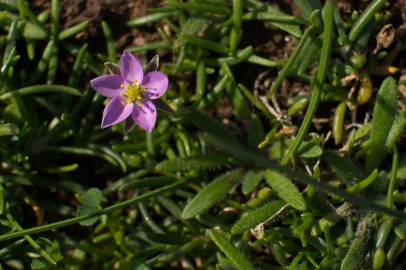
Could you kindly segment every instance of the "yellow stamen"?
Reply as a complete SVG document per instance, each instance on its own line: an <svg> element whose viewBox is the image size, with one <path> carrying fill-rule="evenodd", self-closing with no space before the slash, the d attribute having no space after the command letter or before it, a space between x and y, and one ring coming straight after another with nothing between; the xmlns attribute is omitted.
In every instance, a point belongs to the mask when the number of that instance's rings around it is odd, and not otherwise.
<svg viewBox="0 0 406 270"><path fill-rule="evenodd" d="M125 99L127 104L135 103L138 106L140 106L143 98L142 95L143 94L145 90L143 89L141 85L137 84L133 83L135 84L128 84L127 88L122 94L122 95Z"/></svg>
<svg viewBox="0 0 406 270"><path fill-rule="evenodd" d="M120 85L120 88L124 88L124 84L122 82Z"/></svg>

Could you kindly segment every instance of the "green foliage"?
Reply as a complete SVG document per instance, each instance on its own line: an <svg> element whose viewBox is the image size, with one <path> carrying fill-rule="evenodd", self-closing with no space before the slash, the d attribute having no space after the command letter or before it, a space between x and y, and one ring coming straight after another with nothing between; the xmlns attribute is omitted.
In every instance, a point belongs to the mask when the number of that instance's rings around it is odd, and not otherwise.
<svg viewBox="0 0 406 270"><path fill-rule="evenodd" d="M294 208L300 210L305 210L307 205L302 195L297 188L290 179L279 173L268 169L265 173L265 178L267 182L276 192L280 198L281 198Z"/></svg>
<svg viewBox="0 0 406 270"><path fill-rule="evenodd" d="M349 160L340 156L332 151L325 151L323 155L323 159L337 176L339 179L348 184L353 184L359 181L362 177L362 176L357 167Z"/></svg>
<svg viewBox="0 0 406 270"><path fill-rule="evenodd" d="M251 193L257 187L259 183L263 178L263 172L261 171L255 172L257 171L248 171L244 177L242 185L242 192L246 195Z"/></svg>
<svg viewBox="0 0 406 270"><path fill-rule="evenodd" d="M389 149L386 146L386 142L396 116L397 108L397 87L395 79L390 77L385 79L380 88L376 100L371 123L371 127L369 143L366 159L365 170L370 173L374 168L378 168L381 162L385 157Z"/></svg>
<svg viewBox="0 0 406 270"><path fill-rule="evenodd" d="M210 230L208 233L211 238L216 245L230 260L237 269L242 270L254 270L255 268L241 252L219 232L214 230Z"/></svg>
<svg viewBox="0 0 406 270"><path fill-rule="evenodd" d="M371 220L368 218L364 218L359 224L356 233L355 238L352 240L351 245L343 260L341 264L341 270L354 270L359 269L363 263L367 250L367 246L370 236L370 232L369 232L371 224L370 225Z"/></svg>
<svg viewBox="0 0 406 270"><path fill-rule="evenodd" d="M92 188L90 189L79 196L79 200L81 204L81 205L78 210L77 215L79 216L88 214L102 207L100 205L103 198L103 196L100 190L96 188ZM95 219L90 219L82 222L79 224L86 226L90 226L96 223L97 222L97 218L93 218Z"/></svg>
<svg viewBox="0 0 406 270"><path fill-rule="evenodd" d="M358 182L352 186L348 188L348 191L351 192L358 192L366 188L370 185L377 179L378 179L378 170L374 169L376 170L372 171L370 175L364 179Z"/></svg>
<svg viewBox="0 0 406 270"><path fill-rule="evenodd" d="M397 114L386 140L385 146L390 150L391 150L395 147L397 142L400 137L404 132L406 128L406 112L402 112L398 114Z"/></svg>
<svg viewBox="0 0 406 270"><path fill-rule="evenodd" d="M252 5L255 7L250 10L255 14L255 18L262 20L270 20L273 25L278 28L285 31L295 37L298 38L300 37L302 33L300 28L298 25L290 23L278 22L277 18L281 19L282 18L286 16L286 14L271 5L269 5L263 4L258 1L252 1L252 2L256 3Z"/></svg>
<svg viewBox="0 0 406 270"><path fill-rule="evenodd" d="M183 158L178 158L170 159L160 162L156 167L157 171L170 172L186 172L192 170L205 170L214 169L227 164L227 159L224 155L217 153L211 153L209 154L201 155Z"/></svg>
<svg viewBox="0 0 406 270"><path fill-rule="evenodd" d="M404 18L383 0L374 0L363 10L354 2L344 15L337 1L301 0L289 1L227 0L170 0L153 7L153 0L135 4L137 17L133 16L130 6L117 6L119 1L95 1L76 14L66 1L36 1L16 0L0 2L0 269L184 269L372 269L403 268L402 253L405 247L406 157L403 144L406 123L403 94L404 79L396 73L405 69L403 62L397 60L402 54L402 41L398 34L388 46L379 43L381 33L388 34L388 25L401 25ZM101 129L100 120L106 100L91 88L89 81L100 75L117 72L121 52L125 49L134 53L146 71L159 70L169 75L169 89L161 99L153 101L158 109L156 125L152 132L146 133L129 122ZM400 77L399 87L391 76Z"/></svg>
<svg viewBox="0 0 406 270"><path fill-rule="evenodd" d="M44 238L40 238L38 242L43 248L46 252L50 254L50 255L56 263L62 260L63 256L61 252L59 242L55 240L54 241L50 241L49 239ZM32 261L30 265L32 270L33 269L48 269L52 267L53 265L49 263L49 262L42 258L37 258Z"/></svg>
<svg viewBox="0 0 406 270"><path fill-rule="evenodd" d="M252 228L265 221L272 221L277 213L281 210L285 203L280 200L268 203L256 209L246 212L248 213L243 213L239 220L235 223L231 229L231 234L238 234L242 233L246 230Z"/></svg>
<svg viewBox="0 0 406 270"><path fill-rule="evenodd" d="M18 126L17 126L13 124L1 124L0 127L0 136L16 135L18 132Z"/></svg>
<svg viewBox="0 0 406 270"><path fill-rule="evenodd" d="M237 170L233 171L221 176L216 179L197 194L185 207L182 212L182 218L187 219L194 217L199 214L203 213L217 202L225 197L225 196L239 179L241 176L241 171Z"/></svg>

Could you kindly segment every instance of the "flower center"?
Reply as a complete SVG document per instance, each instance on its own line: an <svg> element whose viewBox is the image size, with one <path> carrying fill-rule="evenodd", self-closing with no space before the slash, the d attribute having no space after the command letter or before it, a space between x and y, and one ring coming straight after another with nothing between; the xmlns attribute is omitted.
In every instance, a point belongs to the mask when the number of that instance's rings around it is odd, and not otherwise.
<svg viewBox="0 0 406 270"><path fill-rule="evenodd" d="M144 93L145 89L139 84L135 82L131 83L129 83L125 91L121 94L125 99L127 104L135 103L138 106L140 106L143 98L142 95ZM124 88L124 84L121 84L120 87L123 88Z"/></svg>

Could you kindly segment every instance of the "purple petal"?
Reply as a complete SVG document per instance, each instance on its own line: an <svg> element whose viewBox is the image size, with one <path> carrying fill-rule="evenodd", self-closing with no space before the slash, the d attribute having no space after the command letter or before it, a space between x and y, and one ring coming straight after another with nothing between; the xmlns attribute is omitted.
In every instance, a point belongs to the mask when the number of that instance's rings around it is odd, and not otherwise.
<svg viewBox="0 0 406 270"><path fill-rule="evenodd" d="M120 76L116 75L103 75L101 76L96 78L90 81L91 86L100 94L103 96L108 97L119 97L123 90L120 87L121 84L124 83L124 79Z"/></svg>
<svg viewBox="0 0 406 270"><path fill-rule="evenodd" d="M146 89L146 96L151 99L156 99L162 96L166 91L168 87L168 80L167 76L163 73L158 71L153 71L146 74L145 75L143 79L142 84L143 88Z"/></svg>
<svg viewBox="0 0 406 270"><path fill-rule="evenodd" d="M137 125L143 129L148 132L151 132L155 125L156 119L157 114L155 106L150 100L143 100L140 107L134 105L134 109L132 113L132 117L134 121Z"/></svg>
<svg viewBox="0 0 406 270"><path fill-rule="evenodd" d="M101 127L104 128L119 123L123 121L130 115L133 110L134 106L133 104L125 104L122 98L120 97L116 97L112 99L110 99L103 112L103 115Z"/></svg>
<svg viewBox="0 0 406 270"><path fill-rule="evenodd" d="M143 79L143 70L141 65L137 58L129 52L125 50L121 57L120 62L120 66L121 76L125 78L128 81L141 83Z"/></svg>

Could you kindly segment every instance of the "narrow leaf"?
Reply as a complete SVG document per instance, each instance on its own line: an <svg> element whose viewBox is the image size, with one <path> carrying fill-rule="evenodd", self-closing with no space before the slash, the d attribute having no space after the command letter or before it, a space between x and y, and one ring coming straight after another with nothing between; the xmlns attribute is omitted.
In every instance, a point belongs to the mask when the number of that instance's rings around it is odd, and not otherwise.
<svg viewBox="0 0 406 270"><path fill-rule="evenodd" d="M79 96L83 95L82 94L82 93L76 89L71 87L60 85L33 85L35 86L30 86L23 88L17 90L12 92L8 92L0 96L0 100L4 100L10 98L14 96L18 96L34 94L49 93L61 93Z"/></svg>
<svg viewBox="0 0 406 270"><path fill-rule="evenodd" d="M387 148L392 150L395 146L400 136L402 135L406 128L406 112L402 112L402 113L397 115L394 121L389 133L385 144Z"/></svg>
<svg viewBox="0 0 406 270"><path fill-rule="evenodd" d="M327 164L330 168L337 176L341 180L348 184L353 184L359 181L362 177L362 176L358 169L354 164L353 162L348 159L345 158L340 156L334 152L332 151L325 151L322 158Z"/></svg>
<svg viewBox="0 0 406 270"><path fill-rule="evenodd" d="M159 163L156 167L157 171L170 172L187 172L191 170L205 170L217 168L227 164L227 157L221 154L215 153L211 153L213 154L199 155L190 157L180 158L176 158L165 160Z"/></svg>
<svg viewBox="0 0 406 270"><path fill-rule="evenodd" d="M219 177L207 186L202 190L187 204L182 213L182 218L187 219L191 218L201 213L202 213L224 197L230 190L241 175L241 170L236 170L228 173Z"/></svg>
<svg viewBox="0 0 406 270"><path fill-rule="evenodd" d="M358 226L355 238L352 240L350 248L347 253L342 262L340 270L355 270L359 269L364 260L367 249L367 244L369 239L370 233L369 234L370 226L370 218L366 218L360 222Z"/></svg>
<svg viewBox="0 0 406 270"><path fill-rule="evenodd" d="M378 92L371 123L371 128L369 149L367 153L365 166L366 172L370 173L373 169L378 167L388 152L388 148L384 146L394 121L397 107L397 87L395 79L389 76L382 84Z"/></svg>
<svg viewBox="0 0 406 270"><path fill-rule="evenodd" d="M263 172L261 171L257 172L253 171L249 171L244 177L243 181L242 190L243 194L247 195L253 191L258 185L263 178Z"/></svg>
<svg viewBox="0 0 406 270"><path fill-rule="evenodd" d="M274 202L266 204L256 209L243 214L240 218L234 225L231 229L231 234L238 234L243 232L248 229L252 228L264 221L270 219L281 210L285 202L280 200Z"/></svg>
<svg viewBox="0 0 406 270"><path fill-rule="evenodd" d="M349 188L348 189L347 191L351 193L357 192L364 189L373 183L377 178L378 174L378 170L376 168L368 177L354 185Z"/></svg>
<svg viewBox="0 0 406 270"><path fill-rule="evenodd" d="M278 196L288 203L294 208L300 210L304 210L306 207L306 202L302 195L292 181L283 175L277 172L268 169L265 173L265 178L269 185L277 192Z"/></svg>
<svg viewBox="0 0 406 270"><path fill-rule="evenodd" d="M209 235L218 248L222 251L238 270L255 270L255 268L241 252L230 242L219 232L212 230L210 232L209 230Z"/></svg>

